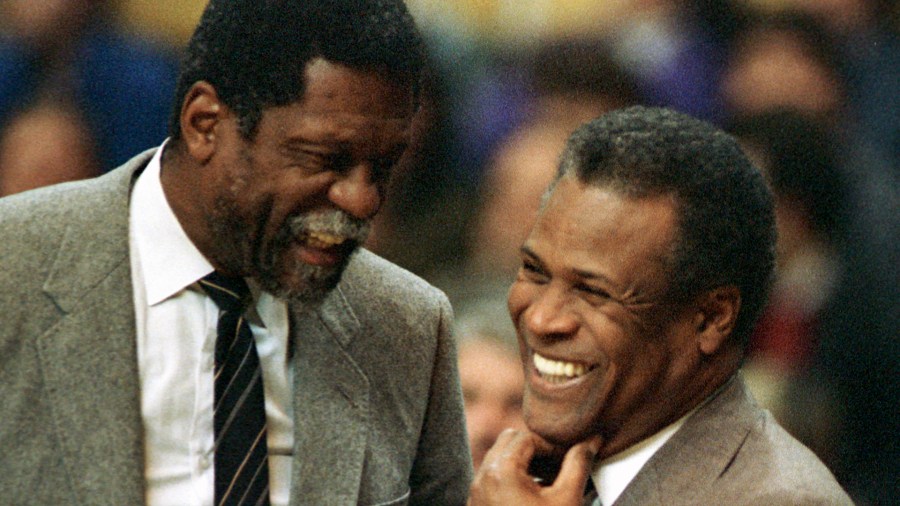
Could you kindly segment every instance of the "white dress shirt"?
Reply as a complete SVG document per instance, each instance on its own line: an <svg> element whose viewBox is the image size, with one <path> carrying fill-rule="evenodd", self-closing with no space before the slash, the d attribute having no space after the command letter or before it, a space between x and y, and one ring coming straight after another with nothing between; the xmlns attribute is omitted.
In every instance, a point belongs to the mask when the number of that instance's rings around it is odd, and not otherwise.
<svg viewBox="0 0 900 506"><path fill-rule="evenodd" d="M136 317L137 352L141 394L141 411L144 433L146 497L148 506L212 506L214 499L213 411L214 393L213 371L218 309L216 305L199 287L196 281L215 270L186 235L166 199L160 182L161 158L165 142L135 183L130 204L130 235L131 269ZM248 279L256 305L247 314L260 358L264 383L268 436L271 504L288 505L293 439L292 370L288 363L288 310L285 303L260 290Z"/></svg>
<svg viewBox="0 0 900 506"><path fill-rule="evenodd" d="M601 502L605 506L612 505L648 461L681 427L684 423L696 410L695 409L653 435L634 445L625 450L603 460L596 465L591 476Z"/></svg>

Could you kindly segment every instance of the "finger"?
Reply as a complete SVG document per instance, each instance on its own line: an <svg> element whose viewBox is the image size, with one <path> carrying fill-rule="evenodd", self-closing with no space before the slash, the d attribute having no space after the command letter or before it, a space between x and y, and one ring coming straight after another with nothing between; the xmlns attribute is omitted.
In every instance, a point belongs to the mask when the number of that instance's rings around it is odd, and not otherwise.
<svg viewBox="0 0 900 506"><path fill-rule="evenodd" d="M583 491L595 458L600 448L601 440L598 435L592 438L577 444L570 448L566 454L556 480L551 488L557 491L571 491L576 497L580 497Z"/></svg>
<svg viewBox="0 0 900 506"><path fill-rule="evenodd" d="M527 469L535 451L535 444L528 432L511 429L506 429L512 431L512 435L503 453L505 461L512 465L512 468L518 473L527 474Z"/></svg>
<svg viewBox="0 0 900 506"><path fill-rule="evenodd" d="M527 468L528 463L534 451L534 445L526 433L513 429L505 429L498 437L491 449L485 454L480 470L496 472L503 470L507 472L515 472L523 468Z"/></svg>
<svg viewBox="0 0 900 506"><path fill-rule="evenodd" d="M520 500L509 499L523 494L535 494L539 486L533 482L525 470L529 460L534 450L534 446L530 438L523 432L507 429L498 438L495 444L484 458L470 490L470 504L484 505L495 504L521 504Z"/></svg>

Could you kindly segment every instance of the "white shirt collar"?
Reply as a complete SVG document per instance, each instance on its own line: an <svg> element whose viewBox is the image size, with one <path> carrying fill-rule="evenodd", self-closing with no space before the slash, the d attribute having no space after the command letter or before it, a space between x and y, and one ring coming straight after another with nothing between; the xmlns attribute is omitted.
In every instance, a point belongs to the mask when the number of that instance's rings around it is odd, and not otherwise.
<svg viewBox="0 0 900 506"><path fill-rule="evenodd" d="M142 233L135 236L146 292L146 300L148 305L152 306L174 295L214 270L213 266L200 252L184 231L166 199L161 182L161 156L168 143L168 139L156 152L134 186L131 209L133 222Z"/></svg>
<svg viewBox="0 0 900 506"><path fill-rule="evenodd" d="M696 407L679 419L651 436L628 448L599 462L594 468L591 477L603 505L612 505L648 461L681 427L688 418L698 409Z"/></svg>

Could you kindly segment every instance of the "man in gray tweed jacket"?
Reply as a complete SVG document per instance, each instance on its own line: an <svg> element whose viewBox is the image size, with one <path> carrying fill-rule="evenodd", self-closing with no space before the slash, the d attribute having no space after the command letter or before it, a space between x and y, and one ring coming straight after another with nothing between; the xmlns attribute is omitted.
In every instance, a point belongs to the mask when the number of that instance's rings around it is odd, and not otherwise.
<svg viewBox="0 0 900 506"><path fill-rule="evenodd" d="M408 143L422 61L422 42L400 0L280 2L212 0L192 39L182 73L168 142L100 178L27 192L0 201L0 503L15 505L115 505L212 504L217 442L213 430L213 354L219 310L197 283L212 272L248 281L253 302L243 316L256 344L265 391L269 479L260 504L322 505L387 504L453 505L465 503L471 475L453 345L447 331L451 311L444 295L420 279L358 247L381 200L388 175Z"/></svg>

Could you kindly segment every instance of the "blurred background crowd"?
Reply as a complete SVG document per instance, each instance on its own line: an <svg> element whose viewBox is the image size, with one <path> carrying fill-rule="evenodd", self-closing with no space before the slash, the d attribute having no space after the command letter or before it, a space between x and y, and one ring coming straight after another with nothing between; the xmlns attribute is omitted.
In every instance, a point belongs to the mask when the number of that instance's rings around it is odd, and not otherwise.
<svg viewBox="0 0 900 506"><path fill-rule="evenodd" d="M514 330L505 310L505 293L518 267L518 248L527 233L566 137L580 124L612 109L632 104L665 105L708 120L733 133L770 179L776 198L779 233L779 272L770 303L753 340L745 371L757 396L791 432L820 455L859 504L896 504L900 499L900 346L898 342L898 177L900 173L900 5L890 0L406 0L431 46L431 63L412 151L398 169L368 247L445 289L456 309L461 371L475 465L502 428L519 424L522 381ZM201 0L0 0L0 196L52 183L100 175L164 139L178 67L178 56L206 3Z"/></svg>

